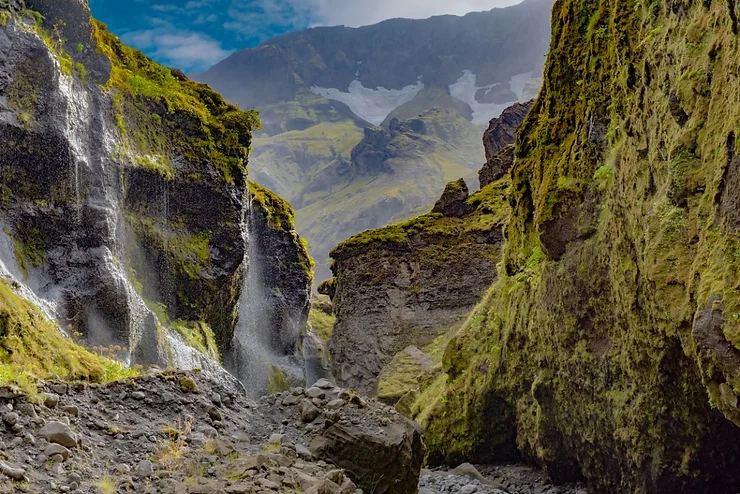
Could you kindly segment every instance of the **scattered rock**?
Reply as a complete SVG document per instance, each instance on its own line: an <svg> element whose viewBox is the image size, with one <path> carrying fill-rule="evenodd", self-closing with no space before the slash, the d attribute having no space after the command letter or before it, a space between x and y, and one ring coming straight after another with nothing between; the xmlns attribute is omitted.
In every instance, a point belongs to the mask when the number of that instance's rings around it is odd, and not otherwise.
<svg viewBox="0 0 740 494"><path fill-rule="evenodd" d="M150 477L153 473L154 469L153 464L148 460L141 460L138 465L136 472L138 476L142 478L146 478Z"/></svg>
<svg viewBox="0 0 740 494"><path fill-rule="evenodd" d="M301 420L306 423L313 422L321 413L319 409L310 401L304 399L300 405L300 410Z"/></svg>
<svg viewBox="0 0 740 494"><path fill-rule="evenodd" d="M381 427L379 431L370 431L361 425L347 425L336 423L323 431L312 440L310 448L313 454L317 457L332 461L336 465L345 470L361 489L368 492L384 492L390 494L405 494L416 490L424 452L421 433L408 419L399 417L398 421L390 425Z"/></svg>
<svg viewBox="0 0 740 494"><path fill-rule="evenodd" d="M64 461L68 460L70 455L69 449L59 444L54 443L50 443L44 451L44 454L51 458L55 455L60 455Z"/></svg>
<svg viewBox="0 0 740 494"><path fill-rule="evenodd" d="M330 410L337 410L341 408L345 404L344 400L340 399L335 399L326 404L326 408Z"/></svg>
<svg viewBox="0 0 740 494"><path fill-rule="evenodd" d="M17 424L20 418L18 414L14 412L8 412L3 415L2 419L5 424L10 427L11 427Z"/></svg>
<svg viewBox="0 0 740 494"><path fill-rule="evenodd" d="M46 424L38 434L47 439L48 441L59 444L68 448L73 448L77 446L77 436L73 433L68 425L61 422L53 421Z"/></svg>
<svg viewBox="0 0 740 494"><path fill-rule="evenodd" d="M309 449L305 446L299 443L295 445L295 449L297 454L300 459L307 460L311 460L313 457L313 455Z"/></svg>
<svg viewBox="0 0 740 494"><path fill-rule="evenodd" d="M49 408L56 408L60 400L59 395L52 393L45 393L44 398L44 405Z"/></svg>
<svg viewBox="0 0 740 494"><path fill-rule="evenodd" d="M63 411L68 414L72 416L77 417L79 416L79 410L77 406L69 405L63 407Z"/></svg>
<svg viewBox="0 0 740 494"><path fill-rule="evenodd" d="M14 480L19 481L23 481L25 478L25 470L21 468L5 462L0 460L0 472L6 476Z"/></svg>
<svg viewBox="0 0 740 494"><path fill-rule="evenodd" d="M29 403L22 403L16 406L16 410L20 413L34 420L38 419L38 415L33 405Z"/></svg>

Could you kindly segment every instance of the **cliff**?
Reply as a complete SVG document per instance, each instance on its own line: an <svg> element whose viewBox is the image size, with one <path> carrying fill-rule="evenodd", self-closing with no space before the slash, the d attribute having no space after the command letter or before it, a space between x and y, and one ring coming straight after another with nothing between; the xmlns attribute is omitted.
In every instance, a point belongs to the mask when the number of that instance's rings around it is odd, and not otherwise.
<svg viewBox="0 0 740 494"><path fill-rule="evenodd" d="M737 310L740 303L737 287L740 239L738 235L736 125L738 118L738 9L735 2L693 1L645 2L558 0L553 9L553 38L545 70L544 87L517 136L517 157L508 194L512 208L498 280L446 350L443 374L423 394L416 412L426 429L431 461L487 461L520 456L539 463L557 481L585 478L593 492L697 492L728 493L737 491L740 435L737 394L740 382Z"/></svg>
<svg viewBox="0 0 740 494"><path fill-rule="evenodd" d="M506 173L513 162L514 131L531 105L516 104L491 121L483 140L487 151L507 149L488 161L499 163L499 173L486 183L481 182L482 190L471 196L465 180L450 182L430 213L405 223L362 233L340 244L332 253L334 277L318 287L320 291L332 297L337 320L331 343L334 373L338 381L393 404L410 391L409 401L417 388L420 375L425 371L434 372L439 369L441 348L454 330L479 301L496 277L496 263L501 259L502 229L508 214L505 193L509 183ZM375 142L389 143L398 135L428 132L426 120L420 118L402 122L393 119L388 130L379 129L372 132ZM358 154L387 156L388 152L368 153L378 147L369 145L356 148Z"/></svg>
<svg viewBox="0 0 740 494"><path fill-rule="evenodd" d="M362 233L342 243L331 253L335 278L334 309L337 319L330 342L333 370L337 382L367 394L376 395L379 374L394 356L410 346L424 348L473 308L496 276L495 264L500 260L500 251L503 238L501 228L508 214L503 192L509 184L503 179L470 197L464 183L456 182L448 186L446 197L453 196L452 200L442 202L452 206L438 208L432 213L404 223Z"/></svg>
<svg viewBox="0 0 740 494"><path fill-rule="evenodd" d="M189 81L181 72L164 68L123 44L92 18L86 3L78 0L7 2L0 9L0 191L0 221L3 227L0 258L4 276L42 307L62 327L78 334L89 347L115 348L117 358L133 364L204 368L220 372L217 361L232 345L247 264L246 247L247 161L252 131L260 125L255 112L243 112L204 85ZM300 241L278 242L270 255L287 261L269 268L308 284L310 266L286 259L308 259ZM292 293L287 303L297 324L306 319L307 292L304 300ZM265 216L257 216L256 229L265 228Z"/></svg>
<svg viewBox="0 0 740 494"><path fill-rule="evenodd" d="M350 236L418 216L421 208L433 202L446 183L461 177L474 176L485 159L479 140L485 124L514 102L530 100L539 88L549 35L549 13L553 0L526 0L516 5L460 16L439 16L428 19L396 19L358 28L339 26L313 28L272 38L253 48L238 51L197 77L243 108L257 108L265 130L255 135L250 162L250 179L275 191L295 207L297 229L308 241L311 255L317 260L316 279L320 281L332 275L326 261L332 248ZM372 163L357 164L355 150L376 136L378 126L387 132L394 118L402 122L418 120L420 115L431 129L420 142L394 138L396 145L375 147L376 155ZM433 128L445 130L436 135Z"/></svg>

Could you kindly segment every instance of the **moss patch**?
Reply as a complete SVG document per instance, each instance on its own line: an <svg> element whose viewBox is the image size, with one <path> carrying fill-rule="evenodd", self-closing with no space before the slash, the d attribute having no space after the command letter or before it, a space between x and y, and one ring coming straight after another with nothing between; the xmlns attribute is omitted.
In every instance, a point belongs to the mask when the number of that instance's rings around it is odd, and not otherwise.
<svg viewBox="0 0 740 494"><path fill-rule="evenodd" d="M568 0L554 4L553 41L542 92L519 132L509 200L512 207L504 259L498 282L444 353L445 389L436 399L428 392L422 416L432 457L438 460L491 459L497 451L515 449L539 461L562 480L587 476L594 491L636 491L649 484L654 491L728 490L737 483L733 459L738 431L715 408L731 420L737 416L733 395L740 380L740 368L722 361L722 353L696 346L694 319L714 295L724 303L724 336L730 343L738 333L737 248L738 217L722 205L737 204L737 195L726 187L739 167L733 142L740 110L737 100L738 39L733 30L734 3L716 2L636 2ZM720 449L727 461L720 465L710 458Z"/></svg>
<svg viewBox="0 0 740 494"><path fill-rule="evenodd" d="M328 344L330 339L336 322L336 317L331 311L331 303L326 295L320 295L313 297L308 319L308 323L324 344Z"/></svg>
<svg viewBox="0 0 740 494"><path fill-rule="evenodd" d="M99 383L131 377L137 374L136 370L126 369L120 364L91 353L60 333L57 327L46 319L44 315L33 305L17 296L6 282L0 280L0 385L14 384L21 386L22 390L32 396L37 395L35 381L39 379L61 378L72 380L81 380Z"/></svg>

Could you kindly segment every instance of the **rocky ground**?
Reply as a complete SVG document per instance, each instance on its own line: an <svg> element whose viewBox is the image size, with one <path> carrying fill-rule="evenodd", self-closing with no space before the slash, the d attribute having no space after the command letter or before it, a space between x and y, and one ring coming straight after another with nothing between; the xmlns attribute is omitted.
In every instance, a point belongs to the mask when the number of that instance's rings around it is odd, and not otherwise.
<svg viewBox="0 0 740 494"><path fill-rule="evenodd" d="M587 494L585 487L578 485L555 486L548 483L540 471L525 465L483 465L475 466L468 464L464 464L452 470L440 470L434 471L422 470L419 485L419 494L438 494L449 493L474 494Z"/></svg>
<svg viewBox="0 0 740 494"><path fill-rule="evenodd" d="M0 494L31 493L113 494L117 493L186 494L305 492L316 494L413 493L421 467L423 451L419 429L389 407L336 387L323 379L307 390L298 388L252 402L237 387L196 372L153 371L144 377L102 386L64 383L44 383L37 396L26 397L14 389L0 389ZM585 494L585 490L574 487L554 487L546 484L538 471L522 466L477 466L465 464L451 471L421 471L419 494L454 493L479 494Z"/></svg>
<svg viewBox="0 0 740 494"><path fill-rule="evenodd" d="M143 378L101 386L78 384L46 384L37 397L26 397L11 389L0 390L0 493L49 493L58 492L109 494L129 492L152 494L198 494L271 492L295 492L353 494L360 487L366 492L403 493L415 486L422 459L421 435L415 426L389 408L322 381L308 390L298 389L252 402L236 389L231 389L200 374L181 372L153 372Z"/></svg>

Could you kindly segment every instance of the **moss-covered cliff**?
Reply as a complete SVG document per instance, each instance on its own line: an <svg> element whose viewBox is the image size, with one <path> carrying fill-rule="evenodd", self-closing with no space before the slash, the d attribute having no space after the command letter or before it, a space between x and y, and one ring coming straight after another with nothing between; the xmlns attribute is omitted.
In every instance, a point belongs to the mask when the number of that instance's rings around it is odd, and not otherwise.
<svg viewBox="0 0 740 494"><path fill-rule="evenodd" d="M362 233L340 244L332 253L334 274L333 305L337 320L330 343L334 376L343 386L350 386L366 394L376 395L378 379L385 366L400 352L410 346L423 348L463 318L473 308L496 277L496 264L501 259L502 227L509 215L504 192L508 186L507 179L501 179L469 197L464 181L451 182L432 213L404 223ZM402 389L384 392L384 398L392 401Z"/></svg>
<svg viewBox="0 0 740 494"><path fill-rule="evenodd" d="M248 203L247 164L252 131L260 126L256 113L233 106L207 86L189 80L183 73L158 65L139 52L126 46L92 17L84 0L12 0L0 3L0 202L1 244L14 246L0 251L1 274L12 278L45 304L62 325L80 333L89 346L119 348L118 356L134 363L201 367L214 364L232 345L245 269L246 212ZM269 215L258 215L255 224L290 239L272 249L270 269L305 287L286 303L299 325L306 322L311 263L291 224L270 223ZM282 211L284 207L271 204L265 210Z"/></svg>
<svg viewBox="0 0 740 494"><path fill-rule="evenodd" d="M542 91L519 133L509 201L512 207L503 262L498 281L445 352L445 374L428 390L421 420L426 427L432 460L490 459L521 454L542 463L553 477L562 480L585 476L594 492L735 492L740 482L740 414L737 397L740 387L739 313L740 223L737 213L740 167L736 146L740 108L738 102L740 55L737 2L685 0L558 0L553 7L553 37Z"/></svg>

